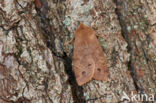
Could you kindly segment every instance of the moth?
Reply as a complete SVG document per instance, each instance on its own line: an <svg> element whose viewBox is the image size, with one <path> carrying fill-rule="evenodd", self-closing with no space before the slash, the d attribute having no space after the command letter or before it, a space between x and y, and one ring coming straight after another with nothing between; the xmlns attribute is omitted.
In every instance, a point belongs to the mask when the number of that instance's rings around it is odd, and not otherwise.
<svg viewBox="0 0 156 103"><path fill-rule="evenodd" d="M93 79L98 80L106 81L108 79L109 71L107 67L107 62L105 56L104 58L104 53L100 44L98 41L97 36L96 38L96 33L92 28L87 26L87 25L81 23L80 25L75 32L74 50L73 60L74 63L73 68L75 75L77 83L80 86L88 82L93 78Z"/></svg>

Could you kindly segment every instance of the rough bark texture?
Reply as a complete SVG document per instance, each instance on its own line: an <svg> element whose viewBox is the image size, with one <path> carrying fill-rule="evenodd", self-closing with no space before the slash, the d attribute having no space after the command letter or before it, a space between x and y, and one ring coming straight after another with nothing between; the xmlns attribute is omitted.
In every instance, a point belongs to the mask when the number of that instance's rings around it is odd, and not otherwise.
<svg viewBox="0 0 156 103"><path fill-rule="evenodd" d="M124 100L121 99L125 92L130 98L132 91L137 94L151 94L155 95L156 91L156 15L156 0L40 0L42 7L32 0L1 0L0 3L0 103L120 103L124 103ZM102 46L105 53L105 57L107 58L110 75L109 76L109 80L105 82L94 80L80 87L77 84L72 69L73 43L66 43L73 38L75 29L77 28L80 22L84 23L92 27L98 34L99 41ZM147 102L144 98L144 101L140 101L140 103ZM138 101L130 101L134 103Z"/></svg>

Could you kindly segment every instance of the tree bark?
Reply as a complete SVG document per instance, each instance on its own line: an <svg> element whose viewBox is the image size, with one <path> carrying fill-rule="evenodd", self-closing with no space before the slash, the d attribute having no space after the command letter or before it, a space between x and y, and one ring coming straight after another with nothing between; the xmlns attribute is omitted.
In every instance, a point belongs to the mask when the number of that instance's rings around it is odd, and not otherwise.
<svg viewBox="0 0 156 103"><path fill-rule="evenodd" d="M156 21L156 4L155 0L1 0L0 3L0 75L0 103L123 103L127 101L134 103L141 103L153 101L152 96L155 96L156 90ZM108 62L109 73L109 77L108 81L102 81L92 80L84 85L82 86L78 86L72 69L73 55L73 42L67 43L74 37L74 33L80 22L92 27L97 33L99 41L102 47ZM148 98L132 98L132 93L138 96L145 94L147 94ZM129 98L123 98L126 94Z"/></svg>

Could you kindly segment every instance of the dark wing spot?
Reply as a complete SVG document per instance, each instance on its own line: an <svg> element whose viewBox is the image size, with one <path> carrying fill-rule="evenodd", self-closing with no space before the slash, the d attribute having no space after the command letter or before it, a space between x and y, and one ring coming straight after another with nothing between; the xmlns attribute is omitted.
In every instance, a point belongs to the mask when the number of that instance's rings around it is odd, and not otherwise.
<svg viewBox="0 0 156 103"><path fill-rule="evenodd" d="M101 72L101 69L99 68L96 69L98 70L96 71Z"/></svg>
<svg viewBox="0 0 156 103"><path fill-rule="evenodd" d="M91 64L88 64L88 66L91 66Z"/></svg>
<svg viewBox="0 0 156 103"><path fill-rule="evenodd" d="M86 75L86 72L84 71L83 70L82 75Z"/></svg>

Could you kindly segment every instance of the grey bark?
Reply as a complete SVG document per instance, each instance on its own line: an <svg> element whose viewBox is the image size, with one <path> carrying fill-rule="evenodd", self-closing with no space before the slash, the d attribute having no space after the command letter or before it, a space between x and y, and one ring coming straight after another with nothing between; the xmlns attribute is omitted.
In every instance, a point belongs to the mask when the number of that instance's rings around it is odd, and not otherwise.
<svg viewBox="0 0 156 103"><path fill-rule="evenodd" d="M146 94L150 97L155 94L156 90L156 48L156 4L155 0L79 0L40 0L43 8L36 8L34 0L2 0L0 3L0 103L119 103L123 103L127 100L121 100L125 92L129 98L132 96L132 92L138 94ZM73 38L74 33L80 22L84 23L92 27L97 32L99 41L103 49L108 62L109 72L110 73L108 81L102 81L92 80L81 87L77 85L72 68L73 42L66 44ZM144 97L144 101L139 102L149 102ZM130 100L133 103L138 102Z"/></svg>

